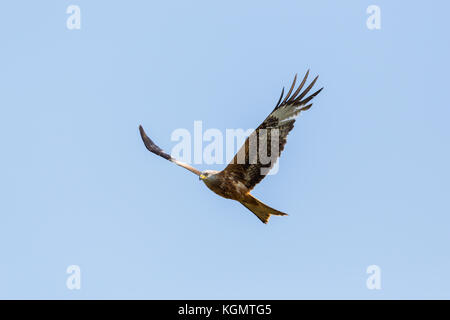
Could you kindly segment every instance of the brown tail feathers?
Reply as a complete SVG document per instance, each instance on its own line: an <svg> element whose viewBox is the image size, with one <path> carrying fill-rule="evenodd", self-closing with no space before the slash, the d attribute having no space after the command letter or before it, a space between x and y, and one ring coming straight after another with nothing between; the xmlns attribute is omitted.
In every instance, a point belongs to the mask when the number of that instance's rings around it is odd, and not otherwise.
<svg viewBox="0 0 450 320"><path fill-rule="evenodd" d="M256 215L263 223L267 224L271 215L286 216L287 214L279 211L268 206L263 203L254 197L250 194L248 194L247 198L243 201L240 202L248 209Z"/></svg>

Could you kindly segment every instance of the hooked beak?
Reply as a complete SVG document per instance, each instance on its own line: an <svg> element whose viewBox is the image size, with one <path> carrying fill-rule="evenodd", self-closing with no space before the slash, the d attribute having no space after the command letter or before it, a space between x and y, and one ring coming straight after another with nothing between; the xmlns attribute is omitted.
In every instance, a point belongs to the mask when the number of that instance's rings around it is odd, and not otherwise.
<svg viewBox="0 0 450 320"><path fill-rule="evenodd" d="M206 176L202 174L199 176L199 180L203 180L206 179Z"/></svg>

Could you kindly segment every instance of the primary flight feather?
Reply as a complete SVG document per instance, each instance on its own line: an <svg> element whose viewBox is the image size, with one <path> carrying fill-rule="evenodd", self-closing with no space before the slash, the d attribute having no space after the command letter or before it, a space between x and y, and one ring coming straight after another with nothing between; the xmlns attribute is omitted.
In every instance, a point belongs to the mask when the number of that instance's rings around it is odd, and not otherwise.
<svg viewBox="0 0 450 320"><path fill-rule="evenodd" d="M312 105L311 100L321 92L322 88L307 96L317 80L318 76L302 91L308 77L309 70L293 94L298 75L295 75L293 82L287 94L284 97L284 88L274 109L269 115L247 139L233 159L223 171L206 170L202 172L183 162L176 160L156 145L146 134L143 128L139 125L139 130L144 144L149 151L166 159L196 174L206 185L210 189L222 197L238 201L255 214L263 223L267 223L271 215L285 216L286 214L270 207L261 202L250 194L255 185L261 181L273 166L283 150L286 143L289 132L293 129L296 118L300 112L308 110ZM276 161L268 161L262 158L258 148L266 148L264 156L268 158L274 158ZM270 141L278 141L278 145L274 146Z"/></svg>

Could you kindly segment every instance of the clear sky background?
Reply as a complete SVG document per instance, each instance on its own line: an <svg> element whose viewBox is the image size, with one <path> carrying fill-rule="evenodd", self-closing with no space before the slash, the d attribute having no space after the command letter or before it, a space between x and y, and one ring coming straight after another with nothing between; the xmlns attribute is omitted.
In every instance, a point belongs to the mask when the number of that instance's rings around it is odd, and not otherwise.
<svg viewBox="0 0 450 320"><path fill-rule="evenodd" d="M450 210L449 94L450 52L448 16L450 9L449 1L225 1L52 1L3 1L0 7L0 108L1 167L0 172L0 298L127 298L173 299L258 298L264 299L337 298L383 299L400 298L450 298ZM156 142L169 152L175 144L169 137L176 128L193 129L194 120L202 120L204 129L255 128L273 108L283 86L289 86L295 73L303 74L309 67L324 89L309 112L302 113L290 135L276 175L268 177L254 189L255 196L290 216L273 218L266 226L239 203L218 197L199 182L196 176L146 151L136 128L141 123ZM73 3L81 7L81 30L66 29L66 8ZM375 264L381 268L381 290L366 289L366 267ZM368 30L366 8L373 3L381 7L381 30ZM66 268L70 265L81 266L81 290L68 290ZM199 169L222 169L222 165L197 165Z"/></svg>

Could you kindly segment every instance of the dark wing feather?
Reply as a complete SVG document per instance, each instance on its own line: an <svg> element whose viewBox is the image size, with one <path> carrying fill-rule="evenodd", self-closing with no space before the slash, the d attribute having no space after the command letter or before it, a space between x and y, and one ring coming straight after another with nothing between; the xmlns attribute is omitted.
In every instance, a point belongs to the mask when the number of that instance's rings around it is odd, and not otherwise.
<svg viewBox="0 0 450 320"><path fill-rule="evenodd" d="M197 175L200 175L201 173L200 171L185 163L177 160L165 152L152 141L146 134L142 126L139 126L139 129L141 137L147 149L151 152L184 168L192 172Z"/></svg>
<svg viewBox="0 0 450 320"><path fill-rule="evenodd" d="M278 153L274 157L278 158L283 150L286 143L289 132L293 129L296 118L300 112L308 110L313 105L307 103L322 91L323 87L307 97L303 99L308 93L314 85L318 77L315 78L308 87L301 91L307 79L309 73L309 69L299 86L291 97L291 93L294 89L297 76L295 76L293 83L285 98L283 100L284 87L280 98L275 108L271 113L250 136L254 138L258 151L260 147L260 139L266 142L267 150L266 155L271 158L271 145L272 129L278 129L279 138ZM232 160L224 170L219 173L220 174L241 182L250 190L265 177L265 175L275 163L275 161L265 162L260 160L259 152L250 152L250 138L247 138L244 144Z"/></svg>

